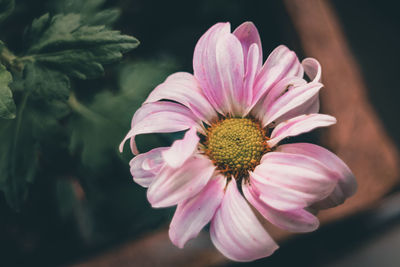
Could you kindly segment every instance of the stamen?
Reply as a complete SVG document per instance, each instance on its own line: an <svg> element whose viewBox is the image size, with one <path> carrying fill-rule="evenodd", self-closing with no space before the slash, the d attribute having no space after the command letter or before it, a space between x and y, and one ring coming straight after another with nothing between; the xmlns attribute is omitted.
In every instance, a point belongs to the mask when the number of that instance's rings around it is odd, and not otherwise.
<svg viewBox="0 0 400 267"><path fill-rule="evenodd" d="M204 143L204 152L213 162L219 171L228 177L233 176L237 179L241 177L246 177L249 171L252 171L260 162L261 158L266 152L270 150L266 142L268 138L265 131L257 120L250 118L224 118L214 123L207 129L206 136Z"/></svg>

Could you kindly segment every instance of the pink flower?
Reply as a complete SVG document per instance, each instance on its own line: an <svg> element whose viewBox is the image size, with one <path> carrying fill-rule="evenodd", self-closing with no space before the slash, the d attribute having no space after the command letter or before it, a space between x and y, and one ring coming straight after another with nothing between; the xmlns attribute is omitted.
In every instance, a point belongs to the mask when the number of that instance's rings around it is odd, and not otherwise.
<svg viewBox="0 0 400 267"><path fill-rule="evenodd" d="M148 187L147 198L154 208L178 205L170 226L169 233L171 241L181 249L188 240L197 236L203 227L210 222L211 240L219 251L232 260L249 261L271 255L278 247L255 216L249 203L270 222L283 229L294 232L311 232L319 226L319 220L309 211L337 206L356 192L356 182L352 173L345 163L332 153L322 147L307 143L278 145L281 140L336 123L336 118L318 113L319 109L318 93L321 88L321 67L317 60L308 57L300 63L295 53L282 45L276 48L262 65L262 49L258 31L251 22L245 22L231 33L229 23L219 23L210 28L200 39L195 48L193 61L194 75L182 72L173 74L153 90L145 102L133 116L131 129L119 147L121 151L126 140L130 139L132 152L138 155L131 160L130 165L134 181L144 187ZM183 131L187 130L183 138L174 142L170 147L157 148L139 155L134 136L141 134ZM311 81L303 80L304 70Z"/></svg>

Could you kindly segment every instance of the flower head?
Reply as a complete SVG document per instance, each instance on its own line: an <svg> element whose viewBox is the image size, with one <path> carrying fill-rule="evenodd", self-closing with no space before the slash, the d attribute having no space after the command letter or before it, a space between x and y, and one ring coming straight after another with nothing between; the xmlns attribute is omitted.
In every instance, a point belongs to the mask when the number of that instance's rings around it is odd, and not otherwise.
<svg viewBox="0 0 400 267"><path fill-rule="evenodd" d="M134 113L131 129L121 144L120 150L129 138L132 152L138 155L129 162L134 181L144 187L148 187L147 196L153 208L178 205L169 230L170 240L181 249L188 240L197 236L203 227L210 222L210 233L212 241L218 250L230 259L238 261L250 261L270 255L279 247L262 226L251 209L250 204L270 222L283 229L294 232L307 232L315 230L319 224L318 218L308 210L334 207L342 203L356 191L356 182L352 173L345 163L332 153L322 147L307 143L278 145L281 140L336 123L336 119L328 115L318 114L319 108L318 92L322 88L320 63L312 58L306 58L300 63L295 53L282 45L277 47L262 65L262 49L258 31L251 22L245 22L231 33L229 23L219 23L210 28L200 39L195 48L193 61L194 75L182 72L173 74L151 92L144 104ZM183 131L187 130L183 138L174 142L170 147L160 147L139 155L134 136L141 134ZM311 81L307 82L303 77L305 72Z"/></svg>

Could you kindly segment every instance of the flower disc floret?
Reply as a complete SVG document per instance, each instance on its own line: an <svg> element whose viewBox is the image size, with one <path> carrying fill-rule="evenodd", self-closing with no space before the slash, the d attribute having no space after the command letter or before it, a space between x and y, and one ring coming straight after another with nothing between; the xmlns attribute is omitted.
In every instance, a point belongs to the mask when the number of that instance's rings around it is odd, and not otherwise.
<svg viewBox="0 0 400 267"><path fill-rule="evenodd" d="M227 118L217 122L207 129L207 133L205 145L206 149L206 153L214 163L220 171L228 176L232 175L235 177L242 175L254 169L258 165L263 154L268 150L268 146L266 144L267 139L265 130L261 126L259 122L250 118Z"/></svg>

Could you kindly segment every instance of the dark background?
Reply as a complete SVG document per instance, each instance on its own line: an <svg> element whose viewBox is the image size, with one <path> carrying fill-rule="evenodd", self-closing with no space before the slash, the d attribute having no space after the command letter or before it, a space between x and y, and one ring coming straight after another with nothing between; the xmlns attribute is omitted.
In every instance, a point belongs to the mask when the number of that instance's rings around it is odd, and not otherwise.
<svg viewBox="0 0 400 267"><path fill-rule="evenodd" d="M128 164L129 152L119 157L116 148L100 167L94 165L81 167L79 155L70 155L66 145L54 150L49 143L49 159L45 164L43 174L31 185L29 197L19 213L7 207L4 197L0 194L0 266L52 266L65 265L86 259L124 242L141 237L155 229L167 226L173 214L173 209L152 209L147 202L144 189L132 182ZM169 74L178 70L192 72L192 58L194 46L201 35L216 22L230 21L233 29L246 20L253 21L260 32L265 60L270 51L280 44L285 44L297 52L300 59L304 57L298 37L281 1L210 1L178 1L121 0L106 2L105 7L116 7L121 9L122 13L114 28L140 39L141 45L126 55L122 63L108 66L104 77L90 81L74 81L79 98L90 103L102 87L117 93L124 85L124 79L141 88L135 102L126 110L127 124L120 129L108 129L121 140L129 127L129 118L148 93ZM323 227L314 233L298 236L281 244L281 248L272 257L246 264L250 266L363 266L400 266L399 250L400 244L400 202L394 198L385 204L378 206L375 210L354 216L343 221ZM330 1L336 11L353 53L359 64L368 88L368 95L389 134L400 146L399 105L400 20L396 1ZM23 30L35 18L54 9L52 1L21 1L16 2L16 11L2 26L0 35L7 40L7 45L17 53L23 49L21 38ZM142 150L147 150L154 145L171 143L174 136L142 138ZM317 141L317 135L306 135L304 139ZM65 140L61 138L53 141L62 144ZM139 75L140 71L147 73L149 77ZM134 68L135 74L129 75L130 68ZM242 265L236 262L227 265Z"/></svg>

